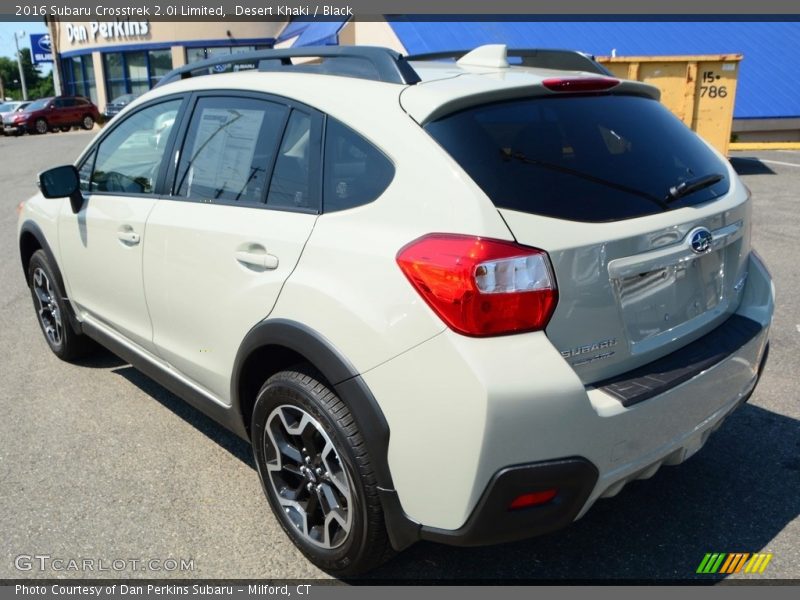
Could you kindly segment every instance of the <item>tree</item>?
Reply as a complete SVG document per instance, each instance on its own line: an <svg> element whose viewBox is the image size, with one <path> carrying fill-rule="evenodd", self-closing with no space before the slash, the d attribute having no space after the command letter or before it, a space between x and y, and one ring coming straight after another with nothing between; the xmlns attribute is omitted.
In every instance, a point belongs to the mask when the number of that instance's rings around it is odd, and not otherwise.
<svg viewBox="0 0 800 600"><path fill-rule="evenodd" d="M52 75L42 76L39 67L32 63L30 49L26 48L20 48L23 71L25 75L29 100L54 94L54 89ZM16 57L0 57L0 88L3 88L5 96L15 99L22 99L22 90L19 78L19 71Z"/></svg>

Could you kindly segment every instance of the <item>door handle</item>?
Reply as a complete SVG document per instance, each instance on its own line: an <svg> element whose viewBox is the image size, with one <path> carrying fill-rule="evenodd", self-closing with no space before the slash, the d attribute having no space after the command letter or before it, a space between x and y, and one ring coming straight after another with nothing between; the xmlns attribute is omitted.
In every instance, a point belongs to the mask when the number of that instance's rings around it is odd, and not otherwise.
<svg viewBox="0 0 800 600"><path fill-rule="evenodd" d="M261 251L252 251L240 250L236 251L234 255L236 260L240 263L250 268L255 268L259 270L273 270L277 268L279 263L278 257L268 253L263 247L257 246Z"/></svg>
<svg viewBox="0 0 800 600"><path fill-rule="evenodd" d="M121 229L117 231L117 236L119 240L128 245L138 245L141 239L141 235L131 229Z"/></svg>

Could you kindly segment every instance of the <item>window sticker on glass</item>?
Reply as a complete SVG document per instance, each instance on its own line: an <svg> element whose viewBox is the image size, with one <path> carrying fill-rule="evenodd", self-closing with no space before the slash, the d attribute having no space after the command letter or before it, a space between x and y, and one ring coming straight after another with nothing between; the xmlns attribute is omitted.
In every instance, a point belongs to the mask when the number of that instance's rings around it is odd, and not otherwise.
<svg viewBox="0 0 800 600"><path fill-rule="evenodd" d="M251 165L264 115L263 111L238 108L234 109L208 108L203 110L195 140L190 152L190 162L186 180L188 186L187 195L192 196L192 189L196 187L213 188L213 198L217 199L227 192L236 194L243 190L254 176L253 170L264 169L267 165Z"/></svg>

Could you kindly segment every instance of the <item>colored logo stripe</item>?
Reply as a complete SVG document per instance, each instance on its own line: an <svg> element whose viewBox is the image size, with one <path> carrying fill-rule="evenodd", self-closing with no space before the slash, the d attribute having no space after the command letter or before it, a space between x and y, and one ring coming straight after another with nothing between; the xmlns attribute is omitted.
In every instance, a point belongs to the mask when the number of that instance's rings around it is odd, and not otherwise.
<svg viewBox="0 0 800 600"><path fill-rule="evenodd" d="M770 553L768 554L754 554L745 568L745 573L763 573L771 559L773 555Z"/></svg>
<svg viewBox="0 0 800 600"><path fill-rule="evenodd" d="M741 570L750 554L748 553L733 553L728 555L728 557L720 570L720 573L729 574L737 573Z"/></svg>
<svg viewBox="0 0 800 600"><path fill-rule="evenodd" d="M744 566L744 573L763 573L771 559L773 555L770 553L756 553L752 554L746 553L706 553L703 559L697 569L695 573L704 574L732 574L741 572Z"/></svg>
<svg viewBox="0 0 800 600"><path fill-rule="evenodd" d="M713 574L717 572L726 555L725 553L707 553L696 572L706 574Z"/></svg>

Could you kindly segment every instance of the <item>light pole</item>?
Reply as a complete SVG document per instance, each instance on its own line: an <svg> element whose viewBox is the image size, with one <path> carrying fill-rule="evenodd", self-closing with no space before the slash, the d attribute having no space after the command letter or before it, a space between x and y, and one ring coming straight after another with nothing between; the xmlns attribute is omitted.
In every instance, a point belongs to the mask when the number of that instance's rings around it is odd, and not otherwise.
<svg viewBox="0 0 800 600"><path fill-rule="evenodd" d="M22 88L23 100L26 101L28 100L26 82L19 48L18 39L19 37L23 37L26 35L25 31L15 31L13 35L15 43L17 58L21 84Z"/></svg>

